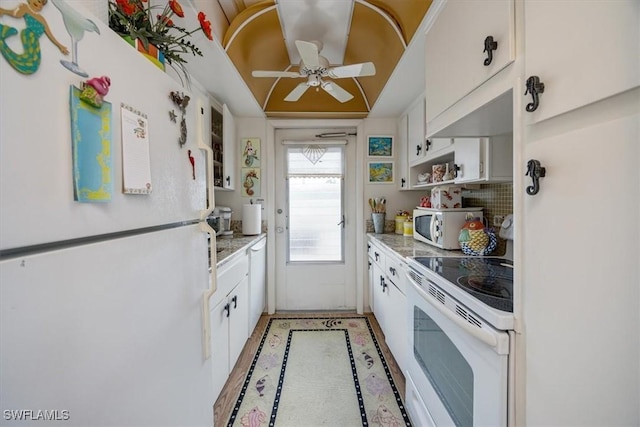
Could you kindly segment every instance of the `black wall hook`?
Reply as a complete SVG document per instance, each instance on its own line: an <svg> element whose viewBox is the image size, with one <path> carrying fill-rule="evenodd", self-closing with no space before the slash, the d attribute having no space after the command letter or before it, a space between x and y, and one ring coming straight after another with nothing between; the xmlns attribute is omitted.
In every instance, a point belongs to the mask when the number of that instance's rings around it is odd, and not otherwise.
<svg viewBox="0 0 640 427"><path fill-rule="evenodd" d="M531 177L532 181L532 185L527 187L526 190L527 194L532 195L536 195L539 191L539 178L546 176L546 169L540 165L539 161L534 159L530 159L527 164L527 171L525 175Z"/></svg>
<svg viewBox="0 0 640 427"><path fill-rule="evenodd" d="M497 41L494 41L493 36L487 36L484 41L484 51L482 52L487 52L488 57L484 60L484 65L488 67L491 63L493 59L493 50L497 50L498 45Z"/></svg>
<svg viewBox="0 0 640 427"><path fill-rule="evenodd" d="M533 99L531 103L527 104L526 109L527 112L533 112L538 108L539 104L539 94L544 92L544 83L540 82L539 76L530 76L526 82L526 90L524 94L531 94Z"/></svg>

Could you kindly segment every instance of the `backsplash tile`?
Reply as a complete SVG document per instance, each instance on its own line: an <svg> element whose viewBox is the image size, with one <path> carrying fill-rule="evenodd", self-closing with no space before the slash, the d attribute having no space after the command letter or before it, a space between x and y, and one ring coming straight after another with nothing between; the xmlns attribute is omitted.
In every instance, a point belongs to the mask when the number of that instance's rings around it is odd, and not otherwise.
<svg viewBox="0 0 640 427"><path fill-rule="evenodd" d="M467 190L463 191L463 207L484 207L483 213L484 217L488 219L488 224L492 227L493 217L497 215L505 216L513 213L513 183L500 183L498 184L482 184L479 189Z"/></svg>

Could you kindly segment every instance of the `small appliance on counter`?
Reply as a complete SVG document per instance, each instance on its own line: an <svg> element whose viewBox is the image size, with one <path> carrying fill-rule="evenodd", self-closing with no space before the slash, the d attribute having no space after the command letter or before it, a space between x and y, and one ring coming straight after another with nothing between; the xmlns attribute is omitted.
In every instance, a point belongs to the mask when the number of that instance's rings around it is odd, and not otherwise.
<svg viewBox="0 0 640 427"><path fill-rule="evenodd" d="M413 235L414 239L433 245L442 249L448 249L459 250L460 246L458 238L461 229L465 223L467 214L471 213L474 217L483 218L483 208L479 207L448 209L437 209L417 207L413 212Z"/></svg>
<svg viewBox="0 0 640 427"><path fill-rule="evenodd" d="M213 215L210 217L217 218L218 227L213 227L216 231L216 235L219 237L233 237L233 231L231 228L231 219L232 209L228 207L218 206L214 208Z"/></svg>

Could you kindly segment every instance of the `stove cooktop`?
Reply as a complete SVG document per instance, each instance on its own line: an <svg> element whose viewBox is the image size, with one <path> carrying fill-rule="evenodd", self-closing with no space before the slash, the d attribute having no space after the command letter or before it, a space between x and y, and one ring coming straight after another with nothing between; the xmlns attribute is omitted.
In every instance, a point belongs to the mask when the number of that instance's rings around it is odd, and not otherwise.
<svg viewBox="0 0 640 427"><path fill-rule="evenodd" d="M513 312L513 262L503 258L461 257L415 257L414 260L420 264L485 304L495 309L511 313Z"/></svg>

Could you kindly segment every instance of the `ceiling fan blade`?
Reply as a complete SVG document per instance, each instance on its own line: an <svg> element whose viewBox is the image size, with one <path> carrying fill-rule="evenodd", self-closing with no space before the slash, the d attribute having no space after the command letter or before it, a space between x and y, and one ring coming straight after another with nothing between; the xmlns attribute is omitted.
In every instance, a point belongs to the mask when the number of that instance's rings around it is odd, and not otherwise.
<svg viewBox="0 0 640 427"><path fill-rule="evenodd" d="M308 86L306 82L305 82L298 84L287 96L283 101L294 102L300 99L301 96L305 93L309 86Z"/></svg>
<svg viewBox="0 0 640 427"><path fill-rule="evenodd" d="M335 67L328 70L327 76L333 78L361 77L366 76L372 76L376 74L375 65L371 62L367 62L365 63L355 64L343 66Z"/></svg>
<svg viewBox="0 0 640 427"><path fill-rule="evenodd" d="M343 103L348 101L352 99L354 95L352 95L334 82L324 82L321 86L324 90L340 102Z"/></svg>
<svg viewBox="0 0 640 427"><path fill-rule="evenodd" d="M253 77L275 77L273 78L286 77L291 78L304 77L300 73L296 72L289 72L273 71L259 70L255 70L251 72Z"/></svg>
<svg viewBox="0 0 640 427"><path fill-rule="evenodd" d="M320 66L319 59L319 49L317 44L311 42L296 40L295 44L298 50L304 65L309 68L314 68Z"/></svg>

